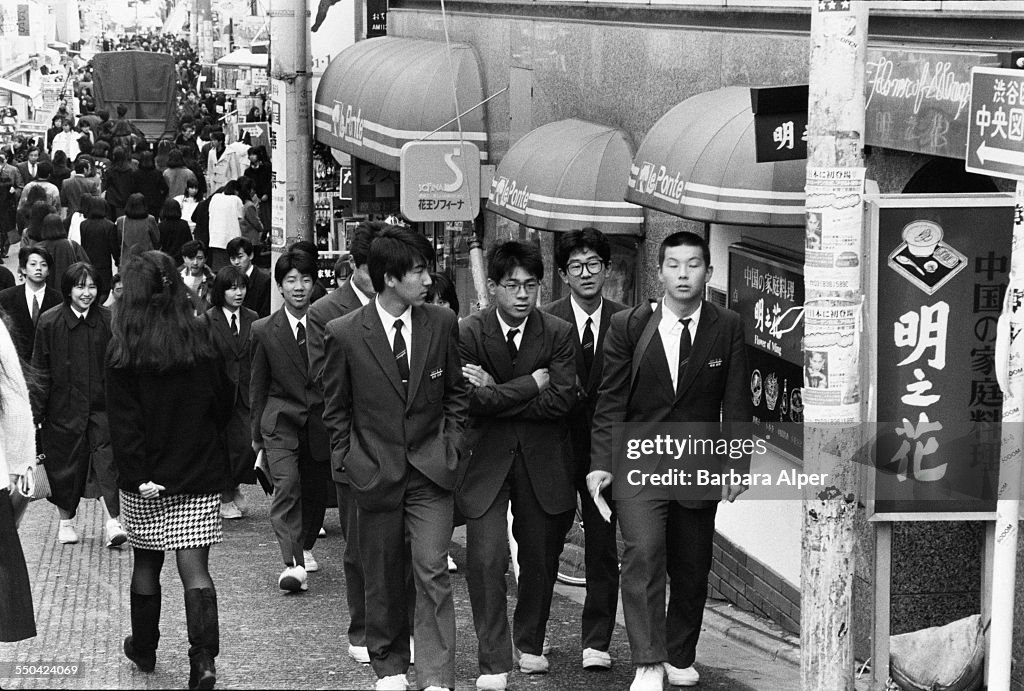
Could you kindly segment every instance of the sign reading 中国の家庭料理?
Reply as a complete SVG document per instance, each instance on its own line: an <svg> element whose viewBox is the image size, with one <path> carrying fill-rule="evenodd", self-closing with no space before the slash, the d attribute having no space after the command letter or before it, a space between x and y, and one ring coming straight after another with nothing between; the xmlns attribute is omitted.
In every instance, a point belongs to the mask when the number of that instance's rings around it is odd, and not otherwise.
<svg viewBox="0 0 1024 691"><path fill-rule="evenodd" d="M970 122L971 70L979 66L998 66L1001 60L995 52L968 52L868 47L867 54L865 105L865 144L899 150L963 159L965 155L968 126Z"/></svg>
<svg viewBox="0 0 1024 691"><path fill-rule="evenodd" d="M799 318L804 301L804 285L800 263L739 242L729 247L729 308L738 313L743 321L750 375L748 393L751 399L755 425L764 431L766 439L778 449L802 460L803 435L792 423L803 422L802 336L803 328Z"/></svg>
<svg viewBox="0 0 1024 691"><path fill-rule="evenodd" d="M874 237L877 241L874 296L877 321L876 395L877 413L869 487L868 514L875 520L982 520L994 513L999 464L1002 395L995 377L996 330L1009 273L1014 204L1010 195L965 195L941 199L933 195L888 195L869 202Z"/></svg>
<svg viewBox="0 0 1024 691"><path fill-rule="evenodd" d="M975 68L972 73L972 90L970 104L970 120L967 141L966 170L980 174L1024 180L1024 71L994 68Z"/></svg>

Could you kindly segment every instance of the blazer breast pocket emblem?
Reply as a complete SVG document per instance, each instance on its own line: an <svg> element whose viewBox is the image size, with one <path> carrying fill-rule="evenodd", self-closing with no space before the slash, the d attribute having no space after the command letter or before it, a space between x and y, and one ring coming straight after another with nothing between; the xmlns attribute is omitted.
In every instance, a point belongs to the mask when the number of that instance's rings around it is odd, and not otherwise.
<svg viewBox="0 0 1024 691"><path fill-rule="evenodd" d="M722 358L717 358L708 361L707 366L710 368L716 368L721 366L723 362Z"/></svg>
<svg viewBox="0 0 1024 691"><path fill-rule="evenodd" d="M444 372L443 368L438 368L431 371L429 376L431 380L437 379L442 376Z"/></svg>

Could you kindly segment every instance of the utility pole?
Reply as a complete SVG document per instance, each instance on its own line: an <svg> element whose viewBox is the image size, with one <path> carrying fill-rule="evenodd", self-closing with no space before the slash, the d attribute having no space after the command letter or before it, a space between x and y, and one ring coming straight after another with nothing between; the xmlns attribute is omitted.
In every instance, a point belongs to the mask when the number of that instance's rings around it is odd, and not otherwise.
<svg viewBox="0 0 1024 691"><path fill-rule="evenodd" d="M272 105L272 167L273 171L271 241L273 263L288 245L298 240L313 240L312 116L310 86L311 73L308 43L307 9L305 0L272 0L270 7L271 64L270 77ZM272 294L276 308L280 297L275 290Z"/></svg>
<svg viewBox="0 0 1024 691"><path fill-rule="evenodd" d="M861 268L824 277L805 263L805 352L813 350L829 358L829 386L841 389L841 399L813 399L804 381L804 472L828 474L828 485L806 489L803 500L801 580L801 690L806 691L854 691L852 612L857 475L853 459L860 445L864 387L861 382L860 335L837 315L858 315L864 302L861 269L864 265L863 208L863 175L864 89L868 15L867 0L812 0L807 145L808 150L807 225L820 224L823 249L848 242L843 248L861 258ZM853 336L844 343L830 337L833 331Z"/></svg>

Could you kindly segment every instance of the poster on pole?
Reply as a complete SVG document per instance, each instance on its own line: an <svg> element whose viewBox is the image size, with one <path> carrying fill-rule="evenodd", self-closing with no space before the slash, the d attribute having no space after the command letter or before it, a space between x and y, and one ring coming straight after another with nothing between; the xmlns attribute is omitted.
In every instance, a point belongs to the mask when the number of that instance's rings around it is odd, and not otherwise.
<svg viewBox="0 0 1024 691"><path fill-rule="evenodd" d="M808 167L806 193L805 262L805 289L809 292L856 292L860 290L861 272L860 256L854 249L859 245L862 228L862 210L865 175L865 168L818 168Z"/></svg>
<svg viewBox="0 0 1024 691"><path fill-rule="evenodd" d="M877 359L870 380L875 382L877 433L873 442L869 478L868 515L873 520L990 520L994 516L999 464L1002 395L996 379L995 349L997 324L1009 275L1014 202L1010 194L973 195L883 195L869 203L873 248L872 312L876 317Z"/></svg>
<svg viewBox="0 0 1024 691"><path fill-rule="evenodd" d="M858 385L858 341L860 332L861 304L835 300L822 300L806 303L804 311L803 403L809 407L814 422L833 423L850 423L859 420L861 395Z"/></svg>
<svg viewBox="0 0 1024 691"><path fill-rule="evenodd" d="M271 201L271 245L274 250L283 251L286 245L287 209L287 176L288 166L287 162L286 141L287 132L286 127L286 91L284 81L274 79L271 84L270 119L270 133L272 176Z"/></svg>

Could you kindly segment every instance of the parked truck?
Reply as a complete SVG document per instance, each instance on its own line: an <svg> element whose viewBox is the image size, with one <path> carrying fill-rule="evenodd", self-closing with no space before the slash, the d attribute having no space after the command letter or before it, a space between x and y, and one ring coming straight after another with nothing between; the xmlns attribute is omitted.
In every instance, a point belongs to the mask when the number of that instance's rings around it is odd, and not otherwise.
<svg viewBox="0 0 1024 691"><path fill-rule="evenodd" d="M111 51L96 54L92 59L93 69L93 93L97 110L106 108L112 117L116 117L116 107L122 104L127 107L126 117L132 121L150 141L156 141L163 136L174 137L177 121L177 74L174 58L170 54L142 51Z"/></svg>

